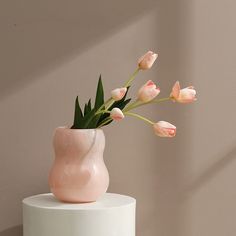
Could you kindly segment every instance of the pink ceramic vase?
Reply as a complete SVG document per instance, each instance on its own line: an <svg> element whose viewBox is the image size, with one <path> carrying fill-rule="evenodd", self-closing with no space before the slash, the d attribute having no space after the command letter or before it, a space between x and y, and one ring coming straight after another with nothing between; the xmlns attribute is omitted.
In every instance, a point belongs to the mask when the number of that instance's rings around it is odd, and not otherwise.
<svg viewBox="0 0 236 236"><path fill-rule="evenodd" d="M72 129L64 127L58 127L55 132L53 143L55 154L55 159L49 175L49 183L51 191L55 196L58 199L64 202L70 202L74 203L83 202L90 202L95 201L106 192L109 184L109 177L108 172L103 160L103 155L105 144L105 137L102 129Z"/></svg>

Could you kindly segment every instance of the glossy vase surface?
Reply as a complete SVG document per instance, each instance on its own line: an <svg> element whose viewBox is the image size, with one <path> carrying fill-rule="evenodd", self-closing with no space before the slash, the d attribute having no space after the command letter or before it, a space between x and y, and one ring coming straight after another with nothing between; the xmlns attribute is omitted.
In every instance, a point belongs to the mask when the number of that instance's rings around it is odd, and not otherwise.
<svg viewBox="0 0 236 236"><path fill-rule="evenodd" d="M54 162L49 174L49 184L51 191L58 200L65 202L70 202L74 203L95 201L106 192L109 184L109 175L103 159L103 154L105 146L105 137L102 129L72 129L64 127L60 127L56 129L53 140L53 144L55 155Z"/></svg>

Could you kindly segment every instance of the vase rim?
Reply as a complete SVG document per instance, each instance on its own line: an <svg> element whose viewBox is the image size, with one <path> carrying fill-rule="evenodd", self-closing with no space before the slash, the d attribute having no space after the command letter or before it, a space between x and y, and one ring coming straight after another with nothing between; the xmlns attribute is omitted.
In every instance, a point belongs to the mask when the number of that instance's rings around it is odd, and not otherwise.
<svg viewBox="0 0 236 236"><path fill-rule="evenodd" d="M60 126L55 129L61 129L75 131L81 131L96 130L104 130L101 128L96 128L84 129L80 128L82 129L72 129L68 126Z"/></svg>

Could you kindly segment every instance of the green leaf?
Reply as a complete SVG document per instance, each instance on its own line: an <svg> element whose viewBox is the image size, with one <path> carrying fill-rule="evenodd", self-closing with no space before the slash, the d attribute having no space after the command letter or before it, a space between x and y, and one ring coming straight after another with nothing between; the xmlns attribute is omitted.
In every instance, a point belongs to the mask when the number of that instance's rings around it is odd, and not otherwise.
<svg viewBox="0 0 236 236"><path fill-rule="evenodd" d="M84 107L84 117L89 111L88 104L85 104Z"/></svg>
<svg viewBox="0 0 236 236"><path fill-rule="evenodd" d="M131 101L131 98L130 98L126 100L120 104L119 105L118 107L122 110L124 109L127 104Z"/></svg>
<svg viewBox="0 0 236 236"><path fill-rule="evenodd" d="M94 116L91 120L87 128L96 128L98 124L99 120L101 116L101 114L97 114L99 115Z"/></svg>
<svg viewBox="0 0 236 236"><path fill-rule="evenodd" d="M92 110L91 99L89 99L88 103L85 104L84 109L84 116L83 114L79 104L78 96L77 96L75 104L75 108L74 123L72 127L70 128L75 129L77 129L82 128L80 129L92 128L96 128L98 125L101 115L102 114L99 114L95 115L98 110L104 103L104 93L103 86L102 82L101 75L100 75L97 86L95 102L94 108Z"/></svg>
<svg viewBox="0 0 236 236"><path fill-rule="evenodd" d="M105 118L103 121L102 119L102 123L107 122L106 124L102 125L102 127L108 125L109 124L114 120L107 121L111 118L109 117ZM100 126L101 125L100 121L98 125Z"/></svg>
<svg viewBox="0 0 236 236"><path fill-rule="evenodd" d="M89 99L88 104L88 108L89 112L92 110L91 105L91 99Z"/></svg>
<svg viewBox="0 0 236 236"><path fill-rule="evenodd" d="M83 121L83 116L81 108L79 102L78 96L77 95L75 102L75 107L74 118L74 122L72 127L71 127L72 129L81 128Z"/></svg>
<svg viewBox="0 0 236 236"><path fill-rule="evenodd" d="M94 112L90 113L94 115L92 116L90 115L87 119L86 117L85 128L96 128L98 123L101 116L101 114L99 114L95 115L98 110L104 103L104 93L103 86L102 82L101 75L100 76L98 82L97 88L95 101L95 105L92 111ZM90 106L88 102L88 104L91 108L91 100L90 102Z"/></svg>
<svg viewBox="0 0 236 236"><path fill-rule="evenodd" d="M98 82L96 94L95 104L95 108L96 110L100 108L104 103L104 94L102 82L101 75L100 76Z"/></svg>
<svg viewBox="0 0 236 236"><path fill-rule="evenodd" d="M86 115L87 111L87 104L85 102L84 109L84 117Z"/></svg>
<svg viewBox="0 0 236 236"><path fill-rule="evenodd" d="M91 100L90 98L87 104L85 104L84 109L84 115L85 117L87 113L88 114L91 110Z"/></svg>
<svg viewBox="0 0 236 236"><path fill-rule="evenodd" d="M96 112L95 108L93 109L88 113L86 115L84 118L83 128L90 128L90 123L94 117L94 116Z"/></svg>

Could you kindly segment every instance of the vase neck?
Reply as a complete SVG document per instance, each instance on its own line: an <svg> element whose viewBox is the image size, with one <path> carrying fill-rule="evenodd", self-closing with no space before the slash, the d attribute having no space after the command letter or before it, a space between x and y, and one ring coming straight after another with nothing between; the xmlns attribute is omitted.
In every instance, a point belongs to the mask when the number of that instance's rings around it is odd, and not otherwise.
<svg viewBox="0 0 236 236"><path fill-rule="evenodd" d="M54 148L56 157L61 158L76 158L74 159L82 160L86 158L97 158L95 157L101 154L102 155L104 150L105 144L105 139L103 131L101 129L81 130L65 130L61 129L63 130L56 131L54 138Z"/></svg>

